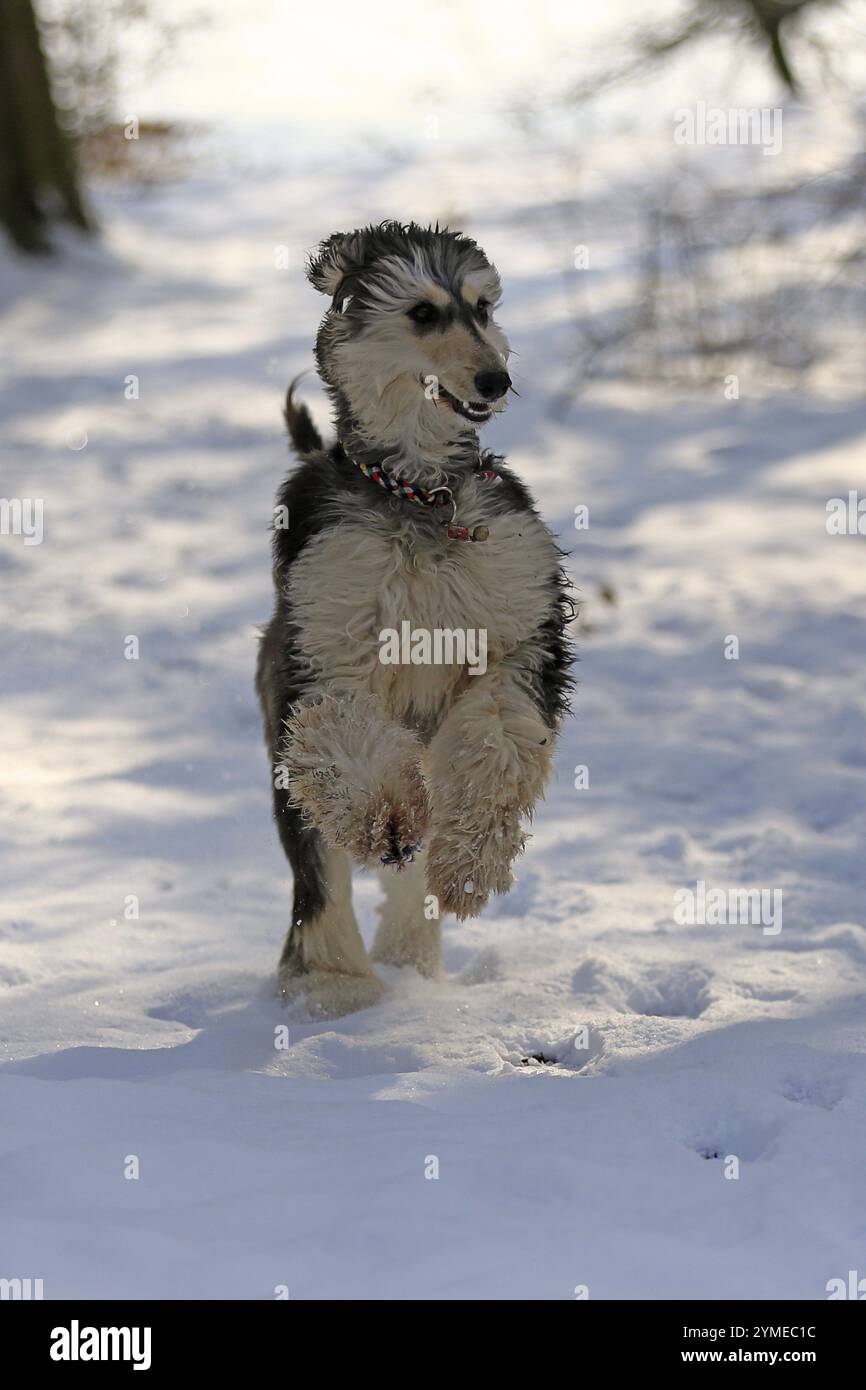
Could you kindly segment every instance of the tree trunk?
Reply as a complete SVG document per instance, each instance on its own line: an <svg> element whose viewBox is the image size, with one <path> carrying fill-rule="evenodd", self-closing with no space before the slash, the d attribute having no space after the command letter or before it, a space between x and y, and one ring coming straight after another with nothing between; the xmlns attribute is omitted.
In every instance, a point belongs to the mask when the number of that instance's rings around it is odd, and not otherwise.
<svg viewBox="0 0 866 1390"><path fill-rule="evenodd" d="M0 0L0 222L19 249L32 253L50 249L47 233L52 222L62 218L87 231L93 226L79 190L74 152L59 122L50 87L46 61L31 0Z"/></svg>

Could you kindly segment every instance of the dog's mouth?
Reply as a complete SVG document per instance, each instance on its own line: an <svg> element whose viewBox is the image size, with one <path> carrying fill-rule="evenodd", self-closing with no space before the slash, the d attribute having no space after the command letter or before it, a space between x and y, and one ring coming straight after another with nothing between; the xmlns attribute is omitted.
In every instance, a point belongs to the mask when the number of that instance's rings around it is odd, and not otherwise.
<svg viewBox="0 0 866 1390"><path fill-rule="evenodd" d="M483 423L490 419L494 412L491 404L486 402L461 400L450 392L440 384L438 390L438 399L447 403L453 411L473 423Z"/></svg>

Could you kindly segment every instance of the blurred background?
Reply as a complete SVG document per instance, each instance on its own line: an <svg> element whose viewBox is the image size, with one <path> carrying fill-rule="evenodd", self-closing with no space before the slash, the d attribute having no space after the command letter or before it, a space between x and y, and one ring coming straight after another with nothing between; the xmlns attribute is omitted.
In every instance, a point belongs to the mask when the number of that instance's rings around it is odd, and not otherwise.
<svg viewBox="0 0 866 1390"><path fill-rule="evenodd" d="M166 187L223 176L238 190L247 179L253 217L257 184L307 176L308 191L273 198L274 217L295 256L326 227L306 221L304 203L337 177L377 185L369 201L355 195L355 219L386 214L471 220L506 205L550 276L560 275L548 312L573 330L561 344L560 409L586 376L637 376L690 380L751 365L765 387L785 387L808 378L843 388L862 381L864 142L863 78L866 67L866 5L842 0L671 0L649 7L634 0L524 3L475 0L416 9L381 0L371 16L340 0L307 9L277 0L169 5L157 1L4 0L0 214L13 245L27 254L57 247L59 222L111 237L113 210L134 195L155 210L166 203ZM711 142L678 133L677 111L709 109L776 113L773 138ZM414 167L419 174L404 207L384 206L380 179Z"/></svg>

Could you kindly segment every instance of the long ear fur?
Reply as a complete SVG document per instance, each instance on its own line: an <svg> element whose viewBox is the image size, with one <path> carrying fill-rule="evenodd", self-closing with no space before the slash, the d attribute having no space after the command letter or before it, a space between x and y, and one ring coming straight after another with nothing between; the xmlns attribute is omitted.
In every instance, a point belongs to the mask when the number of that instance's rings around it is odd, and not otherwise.
<svg viewBox="0 0 866 1390"><path fill-rule="evenodd" d="M311 255L307 265L307 277L316 289L334 299L338 297L342 281L348 273L361 267L364 262L365 233L361 230L348 233L335 233L320 243L315 253Z"/></svg>

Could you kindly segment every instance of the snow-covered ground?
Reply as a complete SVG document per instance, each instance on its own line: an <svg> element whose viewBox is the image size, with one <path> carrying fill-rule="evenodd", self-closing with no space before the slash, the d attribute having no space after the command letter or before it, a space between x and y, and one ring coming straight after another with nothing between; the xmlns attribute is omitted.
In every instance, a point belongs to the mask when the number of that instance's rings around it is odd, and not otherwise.
<svg viewBox="0 0 866 1390"><path fill-rule="evenodd" d="M767 400L746 380L734 401L718 386L688 398L608 384L583 396L565 420L550 415L572 339L562 281L572 253L567 236L538 234L541 177L536 160L445 160L432 148L425 157L253 172L206 173L174 187L102 193L103 246L68 246L61 266L3 266L2 496L45 499L42 544L2 535L0 1038L0 1277L43 1278L46 1297L419 1298L769 1298L824 1298L827 1280L866 1269L866 688L866 537L827 535L826 500L865 487L866 407L794 394ZM514 891L471 924L446 926L446 979L436 984L393 970L381 1005L333 1023L287 1016L271 993L290 900L288 874L270 821L269 778L252 683L256 629L271 607L267 525L285 458L279 406L287 376L308 365L321 303L302 277L303 252L329 230L388 215L449 218L479 238L502 270L520 397L486 436L527 478L563 539L581 598L579 693ZM781 891L782 927L677 924L675 894L703 880L709 888ZM378 888L359 875L356 894L366 936L373 932Z"/></svg>

